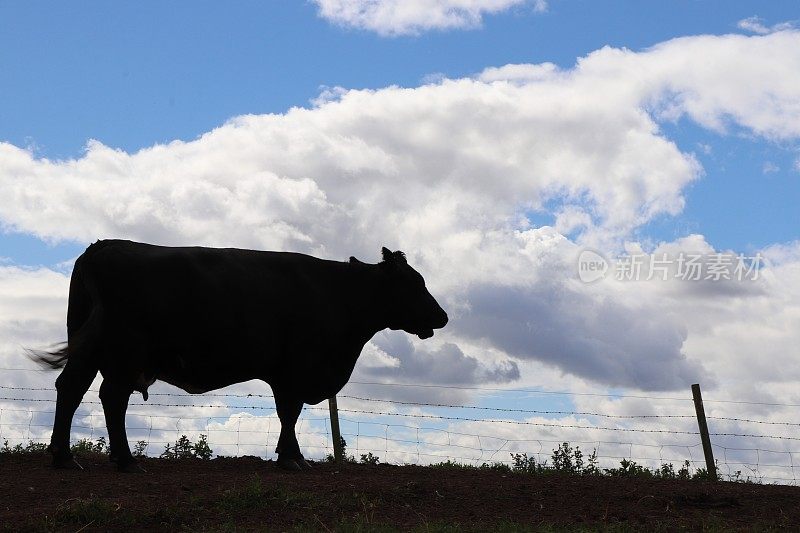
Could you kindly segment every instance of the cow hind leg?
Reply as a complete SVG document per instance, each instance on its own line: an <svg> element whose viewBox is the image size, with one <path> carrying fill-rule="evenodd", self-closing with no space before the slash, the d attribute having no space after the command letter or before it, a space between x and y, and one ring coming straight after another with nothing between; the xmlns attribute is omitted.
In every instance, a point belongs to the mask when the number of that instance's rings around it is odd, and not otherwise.
<svg viewBox="0 0 800 533"><path fill-rule="evenodd" d="M97 373L97 369L85 364L78 359L69 359L66 365L56 381L57 396L55 418L51 442L48 449L53 457L53 466L59 468L70 468L83 469L72 457L69 443L71 426L74 414Z"/></svg>
<svg viewBox="0 0 800 533"><path fill-rule="evenodd" d="M277 464L281 468L289 470L300 470L310 468L310 466L305 460L301 452L295 433L295 425L303 407L303 402L298 400L289 399L276 394L276 405L277 413L281 423L281 430L276 449L278 456Z"/></svg>
<svg viewBox="0 0 800 533"><path fill-rule="evenodd" d="M141 470L135 466L136 461L131 454L127 437L125 425L125 417L129 399L133 389L130 385L104 379L99 392L104 411L109 439L109 448L110 460L115 463L120 471L130 472Z"/></svg>

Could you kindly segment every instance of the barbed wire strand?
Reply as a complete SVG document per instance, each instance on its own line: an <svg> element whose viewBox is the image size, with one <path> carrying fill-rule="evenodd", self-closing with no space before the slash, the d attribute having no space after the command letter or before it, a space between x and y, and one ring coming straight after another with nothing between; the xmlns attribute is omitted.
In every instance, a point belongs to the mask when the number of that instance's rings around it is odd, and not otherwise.
<svg viewBox="0 0 800 533"><path fill-rule="evenodd" d="M577 392L571 391L554 391L538 389L512 388L500 388L454 385L425 384L382 382L360 381L350 381L349 384L373 386L421 388L464 390L507 393L512 392L530 394L542 394L618 398L626 398L671 401L683 401L692 402L693 398L608 393ZM718 403L790 407L800 407L800 403L761 402L737 400L725 400L706 398L703 403ZM52 371L52 369L33 368L0 367L1 371L22 371L43 373ZM249 394L246 396L261 396L259 395ZM156 394L169 394L167 393L152 393Z"/></svg>
<svg viewBox="0 0 800 533"><path fill-rule="evenodd" d="M621 419L694 419L696 415L673 415L657 414L617 415L595 412L559 410L543 410L493 407L422 402L414 402L395 400L370 398L340 394L339 398L363 401L413 406L455 409L460 409L527 414L586 416ZM707 420L729 421L733 422L795 427L800 427L800 422L789 422L757 420L746 418L715 416L707 416ZM130 404L135 405L166 406L171 407L225 407L233 409L263 409L263 406L224 406L193 404L173 404L150 403L146 404ZM274 395L251 394L217 394L209 393L201 396L220 397L236 397L245 398L256 397L273 399ZM24 387L17 387L0 385L0 389L29 391L54 392L53 389ZM50 399L32 398L0 397L0 400L43 402L55 400ZM182 397L193 398L198 396L189 394L159 393L153 392L150 396ZM97 393L98 391L90 388L89 392Z"/></svg>

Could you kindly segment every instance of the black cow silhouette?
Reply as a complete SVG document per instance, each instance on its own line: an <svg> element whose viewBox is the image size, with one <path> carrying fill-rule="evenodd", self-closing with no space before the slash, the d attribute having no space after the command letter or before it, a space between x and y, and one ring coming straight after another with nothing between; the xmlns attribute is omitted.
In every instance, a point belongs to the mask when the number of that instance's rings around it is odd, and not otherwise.
<svg viewBox="0 0 800 533"><path fill-rule="evenodd" d="M33 358L53 368L64 368L56 380L57 404L50 449L55 467L79 467L69 451L70 425L75 412L98 371L103 375L100 396L108 428L111 458L123 472L137 469L126 438L125 417L130 395L137 390L147 399L147 388L159 379L192 393L201 393L252 379L261 379L272 387L281 429L276 451L280 467L296 470L308 467L296 438L295 425L304 403L315 404L338 393L347 382L364 345L381 329L403 330L425 339L447 324L448 316L428 291L422 276L407 264L404 253L383 248L381 263L369 265L351 257L349 262L330 261L296 253L193 247L166 247L119 240L94 242L76 261L70 283L66 345L57 351L31 351Z"/></svg>

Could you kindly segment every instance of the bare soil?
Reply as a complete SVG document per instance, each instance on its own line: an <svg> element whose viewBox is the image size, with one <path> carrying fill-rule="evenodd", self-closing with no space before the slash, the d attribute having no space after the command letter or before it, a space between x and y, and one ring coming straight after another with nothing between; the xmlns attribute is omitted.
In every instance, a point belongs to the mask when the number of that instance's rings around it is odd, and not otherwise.
<svg viewBox="0 0 800 533"><path fill-rule="evenodd" d="M300 472L279 471L273 462L250 457L218 458L211 461L144 459L140 463L147 472L120 474L104 455L81 458L86 470L53 470L46 456L36 454L0 455L0 530L113 531L173 530L364 531L418 530L422 531L557 530L671 531L678 530L800 529L800 491L798 487L739 483L505 473L491 470L403 466L316 463L311 470Z"/></svg>

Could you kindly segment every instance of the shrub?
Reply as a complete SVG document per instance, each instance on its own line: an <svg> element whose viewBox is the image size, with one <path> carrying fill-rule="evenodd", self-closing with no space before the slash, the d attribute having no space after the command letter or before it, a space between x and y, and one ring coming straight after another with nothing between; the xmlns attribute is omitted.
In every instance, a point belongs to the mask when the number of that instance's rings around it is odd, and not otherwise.
<svg viewBox="0 0 800 533"><path fill-rule="evenodd" d="M0 453L6 454L28 454L43 453L47 451L47 444L35 442L30 439L27 445L18 444L12 447L9 444L8 440L5 440L2 448L0 448Z"/></svg>
<svg viewBox="0 0 800 533"><path fill-rule="evenodd" d="M187 459L194 458L206 460L210 459L213 454L213 450L208 445L206 435L200 435L197 443L193 443L186 435L182 435L174 444L166 444L165 449L160 456L161 458L172 459Z"/></svg>
<svg viewBox="0 0 800 533"><path fill-rule="evenodd" d="M622 459L618 468L606 469L605 472L608 475L618 477L655 477L652 471L638 464L634 461L626 459Z"/></svg>
<svg viewBox="0 0 800 533"><path fill-rule="evenodd" d="M370 452L365 454L361 454L360 464L376 465L379 464L380 460L379 457L374 455Z"/></svg>
<svg viewBox="0 0 800 533"><path fill-rule="evenodd" d="M528 457L527 453L523 453L519 454L515 453L510 453L513 461L512 471L521 473L532 474L542 474L547 468L546 461L542 463L537 462L536 458L532 457Z"/></svg>
<svg viewBox="0 0 800 533"><path fill-rule="evenodd" d="M474 466L457 462L450 459L446 461L437 463L433 463L429 466L436 468L451 469L468 469L475 468Z"/></svg>
<svg viewBox="0 0 800 533"><path fill-rule="evenodd" d="M340 436L340 444L342 451L343 461L346 463L354 463L356 462L355 458L351 455L347 455L347 444L345 439ZM326 462L335 462L335 454L328 454L325 459Z"/></svg>
<svg viewBox="0 0 800 533"><path fill-rule="evenodd" d="M479 467L479 469L484 470L489 470L503 472L511 472L512 468L508 465L504 463L500 462L495 462L489 463L483 462Z"/></svg>
<svg viewBox="0 0 800 533"><path fill-rule="evenodd" d="M145 440L140 440L135 443L132 453L133 456L138 458L146 456L146 449L148 444Z"/></svg>
<svg viewBox="0 0 800 533"><path fill-rule="evenodd" d="M81 439L70 447L72 453L83 454L87 453L94 454L105 454L109 453L108 447L104 436L99 436L94 444L91 440L85 438Z"/></svg>
<svg viewBox="0 0 800 533"><path fill-rule="evenodd" d="M210 460L213 454L213 451L208 444L206 435L201 434L198 438L198 440L193 446L193 451L194 457L204 460Z"/></svg>
<svg viewBox="0 0 800 533"><path fill-rule="evenodd" d="M590 456L586 458L578 445L573 449L568 442L564 442L552 451L552 465L551 469L556 472L577 475L597 475L602 474L598 466L597 452L595 448ZM545 462L542 468L548 468Z"/></svg>

